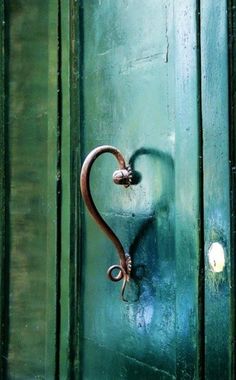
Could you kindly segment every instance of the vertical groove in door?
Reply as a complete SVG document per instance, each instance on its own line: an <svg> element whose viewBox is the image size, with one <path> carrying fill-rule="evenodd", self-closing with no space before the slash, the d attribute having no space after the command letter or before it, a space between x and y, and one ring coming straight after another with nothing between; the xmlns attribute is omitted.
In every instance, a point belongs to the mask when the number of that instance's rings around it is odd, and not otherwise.
<svg viewBox="0 0 236 380"><path fill-rule="evenodd" d="M77 361L78 365L76 366L75 373L79 379L83 379L82 356L82 352L83 348L81 342L82 331L83 327L82 322L82 318L84 310L83 301L81 292L83 277L83 273L82 269L83 265L83 259L82 254L84 251L84 246L83 237L85 232L84 229L84 223L83 204L79 190L77 194L78 204L78 209L76 210L78 217L78 243L78 256L77 279L78 289L77 310L78 319L77 324L78 328L77 345ZM79 43L78 50L78 55L77 70L79 67L78 92L78 97L79 103L78 107L79 137L80 144L79 145L79 151L77 157L77 163L81 168L81 163L83 159L84 155L84 149L83 145L84 141L84 83L83 79L84 63L84 17L83 0L79 0L78 13L78 39ZM78 177L77 180L77 185L79 189L79 176L77 172Z"/></svg>
<svg viewBox="0 0 236 380"><path fill-rule="evenodd" d="M197 72L198 78L198 105L199 109L198 113L199 117L199 181L199 270L198 272L199 276L198 280L199 288L199 302L198 306L199 332L199 375L199 379L205 379L205 285L204 268L205 264L204 253L204 206L203 183L203 141L202 118L202 107L201 84L201 27L200 4L201 0L197 0L197 36L198 54L197 58L198 60L198 68Z"/></svg>
<svg viewBox="0 0 236 380"><path fill-rule="evenodd" d="M229 82L229 119L230 123L229 144L229 151L230 149L229 157L231 164L231 179L230 183L231 205L231 251L235 253L236 245L236 219L235 215L236 207L236 135L236 111L235 106L236 96L235 98L236 82L235 78L236 70L235 60L236 54L236 46L235 42L236 34L236 0L228 0L228 44L229 66L229 76L228 74ZM231 261L231 311L231 351L231 379L234 380L236 376L235 346L235 340L236 330L235 321L236 323L235 312L236 299L235 290L235 262L236 264L235 254L232 254Z"/></svg>
<svg viewBox="0 0 236 380"><path fill-rule="evenodd" d="M79 124L80 104L78 104L79 94L79 73L77 72L78 64L78 60L80 59L79 50L79 19L78 15L79 9L79 2L76 0L70 0L70 17L71 21L70 34L70 57L71 61L70 72L70 81L71 85L70 94L71 99L70 108L71 132L71 174L71 239L70 262L70 267L69 271L70 277L70 316L69 339L69 359L70 363L69 367L68 378L73 380L78 378L78 355L77 357L79 328L78 319L78 299L79 295L78 276L80 265L79 261L80 249L79 243L81 238L79 217L78 210L79 197L78 182L80 163L79 147L80 141L79 130L78 126Z"/></svg>
<svg viewBox="0 0 236 380"><path fill-rule="evenodd" d="M80 222L78 216L79 205L80 197L79 199L78 181L80 165L79 117L81 110L81 106L79 100L79 82L78 63L81 57L78 53L80 49L79 26L79 2L75 0L61 0L60 9L60 13L61 25L60 29L61 51L61 111L61 189L62 193L61 202L61 247L60 270L60 363L60 378L77 379L79 362L78 357L78 321L79 275L79 260L81 235L80 232Z"/></svg>
<svg viewBox="0 0 236 380"><path fill-rule="evenodd" d="M71 44L70 48L71 64L70 78L71 84L71 106L70 110L71 126L71 160L72 173L71 182L71 196L72 200L71 211L71 232L72 242L70 260L71 264L70 269L70 308L71 312L70 319L70 330L69 335L70 339L69 356L70 363L69 372L69 378L73 380L80 378L79 373L80 364L79 351L80 347L79 343L80 325L79 315L80 311L80 285L81 263L81 249L82 239L80 211L81 209L81 200L79 188L79 173L81 165L81 140L80 129L83 111L83 105L81 99L82 88L81 87L81 72L80 68L82 63L81 28L82 30L80 15L80 1L75 0L71 0Z"/></svg>
<svg viewBox="0 0 236 380"><path fill-rule="evenodd" d="M6 22L6 14L5 3L3 0L0 4L0 52L1 50L0 59L0 86L2 90L0 100L0 149L1 153L0 166L0 242L0 378L7 378L7 361L8 339L8 329L9 307L9 264L6 243L6 227L7 223L6 200L7 194L6 190L7 184L6 175L6 168L7 164L6 157L6 130L5 126L7 123L6 100L7 94L7 83L6 79L7 75L7 71L6 58L8 47L5 42L8 34L8 28Z"/></svg>
<svg viewBox="0 0 236 380"><path fill-rule="evenodd" d="M175 206L176 217L175 221L176 235L176 255L177 259L176 272L177 283L176 336L177 355L176 360L176 379L199 378L203 371L201 365L203 344L202 340L203 310L202 306L203 296L201 277L202 258L201 253L202 238L200 230L200 220L202 216L202 192L200 160L201 150L201 133L199 129L201 125L200 113L201 109L199 93L200 89L199 80L199 66L200 62L199 47L199 2L195 0L190 2L184 1L175 2L176 9L174 17L176 33L176 44L179 49L175 49L176 85L176 145L175 168L178 186L176 191ZM188 321L189 328L186 333L186 321Z"/></svg>

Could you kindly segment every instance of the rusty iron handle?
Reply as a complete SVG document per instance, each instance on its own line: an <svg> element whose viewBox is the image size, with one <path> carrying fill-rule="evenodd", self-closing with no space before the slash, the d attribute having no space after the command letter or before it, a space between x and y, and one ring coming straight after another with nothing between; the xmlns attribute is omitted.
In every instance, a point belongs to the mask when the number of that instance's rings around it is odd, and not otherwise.
<svg viewBox="0 0 236 380"><path fill-rule="evenodd" d="M90 214L114 245L118 253L120 260L120 265L113 265L108 269L107 274L110 280L115 281L119 281L123 279L121 294L123 301L126 301L124 294L127 281L129 282L132 264L131 259L128 253L126 253L119 239L102 217L96 207L91 194L90 187L90 173L93 164L98 157L104 153L110 153L114 155L119 164L119 170L116 170L113 174L113 180L115 184L123 185L124 187L128 187L132 182L132 173L131 168L127 165L123 156L117 148L107 145L96 147L91 151L86 158L81 169L80 184L82 196ZM119 271L116 276L113 274L115 270Z"/></svg>

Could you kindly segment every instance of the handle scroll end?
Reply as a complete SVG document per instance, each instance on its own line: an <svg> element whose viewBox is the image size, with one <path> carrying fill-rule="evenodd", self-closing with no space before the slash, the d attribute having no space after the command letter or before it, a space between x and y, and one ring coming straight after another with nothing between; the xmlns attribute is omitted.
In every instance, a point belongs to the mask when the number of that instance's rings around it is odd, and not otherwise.
<svg viewBox="0 0 236 380"><path fill-rule="evenodd" d="M113 265L108 269L107 274L109 279L114 282L117 282L123 279L123 282L121 290L121 297L124 302L128 302L128 301L124 296L127 283L130 279L131 269L132 271L132 261L130 255L126 254L125 257L126 257L126 261L125 268L121 265L123 264L117 265ZM115 275L113 274L115 270L117 270L119 271L117 275Z"/></svg>

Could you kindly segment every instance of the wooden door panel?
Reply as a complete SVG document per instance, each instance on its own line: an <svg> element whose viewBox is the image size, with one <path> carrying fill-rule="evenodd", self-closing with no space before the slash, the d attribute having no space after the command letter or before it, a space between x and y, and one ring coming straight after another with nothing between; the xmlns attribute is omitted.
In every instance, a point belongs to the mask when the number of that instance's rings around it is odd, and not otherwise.
<svg viewBox="0 0 236 380"><path fill-rule="evenodd" d="M83 56L81 91L83 95L81 133L82 157L96 146L106 144L117 146L141 175L140 183L125 190L112 185L111 176L116 167L114 159L109 155L99 158L92 171L91 186L95 202L104 217L114 229L134 259L133 277L127 295L129 302L124 304L119 297L120 286L107 281L105 273L107 268L118 260L111 244L97 228L86 212L81 214L82 233L81 334L80 344L81 360L81 377L86 379L99 378L131 378L136 363L136 378L143 378L143 373L147 371L149 378L187 378L198 375L198 233L199 203L198 174L198 126L197 42L196 3L164 1L143 2L137 1L118 2L104 1L84 2L81 8Z"/></svg>
<svg viewBox="0 0 236 380"><path fill-rule="evenodd" d="M0 42L5 46L5 62L1 61L1 82L7 93L1 99L1 117L5 124L1 131L2 160L0 164L2 187L0 197L2 213L0 223L6 221L6 230L0 224L1 251L1 374L3 378L22 379L40 378L97 379L226 379L235 377L234 337L235 333L233 258L230 236L232 232L230 209L230 159L233 154L229 149L230 131L228 109L233 99L228 97L228 74L227 7L232 11L232 34L234 25L233 1L183 0L96 0L35 2L18 0L14 2L1 4L1 20L5 19L0 34ZM120 285L108 281L105 271L119 260L114 248L87 213L79 197L78 180L80 164L93 148L105 144L113 145L120 149L136 174L137 183L126 189L113 185L111 177L117 166L113 156L106 154L99 158L92 169L91 186L95 203L105 219L115 231L133 260L132 277L126 292L127 303L121 301ZM215 273L209 265L208 250L213 241L221 242L225 251L225 266L223 272ZM234 97L234 83L229 96ZM234 124L233 110L230 121Z"/></svg>
<svg viewBox="0 0 236 380"><path fill-rule="evenodd" d="M230 160L229 144L230 140L228 84L228 38L227 34L228 26L227 1L216 2L203 0L201 4L201 43L202 77L202 109L203 131L203 153L204 163L203 167L204 179L204 227L205 249L205 345L206 379L218 378L223 379L234 378L235 371L232 365L232 349L233 307L234 292L232 288L231 268L232 256L230 244ZM221 271L213 271L209 261L209 248L214 241L223 245L225 264Z"/></svg>
<svg viewBox="0 0 236 380"><path fill-rule="evenodd" d="M6 184L7 215L6 220L6 254L8 259L5 264L4 282L5 300L3 338L5 342L3 354L2 378L16 379L53 378L55 373L56 321L56 237L57 215L56 207L57 197L56 190L57 178L56 174L57 152L57 2L25 1L18 0L5 5L7 74L6 115L6 141L7 147Z"/></svg>

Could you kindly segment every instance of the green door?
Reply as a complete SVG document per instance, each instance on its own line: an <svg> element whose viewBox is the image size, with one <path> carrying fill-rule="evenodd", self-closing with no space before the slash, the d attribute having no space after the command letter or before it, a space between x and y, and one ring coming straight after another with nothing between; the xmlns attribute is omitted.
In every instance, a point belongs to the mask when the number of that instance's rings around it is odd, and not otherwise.
<svg viewBox="0 0 236 380"><path fill-rule="evenodd" d="M82 159L95 147L103 144L116 146L125 156L139 176L139 182L126 189L114 186L111 177L118 164L110 154L101 156L94 165L91 176L91 189L96 206L110 226L114 229L133 261L131 279L126 292L127 303L120 301L120 285L107 281L106 272L109 266L118 262L118 256L110 241L104 236L87 213L80 209L81 241L80 324L80 361L79 368L82 379L171 379L198 378L200 371L199 359L201 350L199 292L199 221L200 217L199 160L200 150L199 141L198 66L196 1L166 1L84 1L80 9L81 45L80 56L81 94L79 106L81 114L80 135L80 147Z"/></svg>
<svg viewBox="0 0 236 380"><path fill-rule="evenodd" d="M235 349L235 223L235 65L235 0L54 0L16 0L0 3L0 42L2 47L0 83L3 90L0 99L0 201L1 291L0 314L0 378L18 380L47 379L89 380L178 379L234 380L236 372ZM92 168L90 183L93 199L101 215L117 235L132 260L131 278L125 290L126 303L121 298L121 282L109 282L106 272L111 265L120 263L116 249L91 218L81 197L79 178L83 161L92 149L102 145L112 145L120 150L134 172L134 181L129 188L113 185L112 174L117 168L117 162L111 154L104 154L97 159Z"/></svg>
<svg viewBox="0 0 236 380"><path fill-rule="evenodd" d="M127 189L112 185L111 176L117 165L111 154L101 156L93 166L90 183L95 203L102 216L113 229L132 258L133 264L131 279L126 293L127 303L120 301L120 286L106 280L106 269L119 261L116 250L81 205L79 209L80 227L80 286L79 317L80 324L79 345L79 372L82 379L226 379L233 375L233 357L231 347L233 298L231 292L230 254L229 129L227 35L227 5L225 1L116 1L83 1L79 10L80 40L79 64L80 153L83 160L92 149L101 145L112 145L121 150L140 179ZM219 270L217 265L221 259L223 263Z"/></svg>

